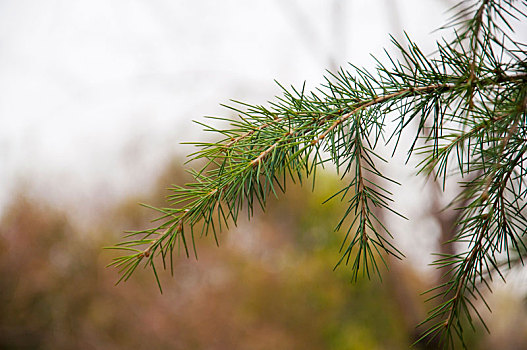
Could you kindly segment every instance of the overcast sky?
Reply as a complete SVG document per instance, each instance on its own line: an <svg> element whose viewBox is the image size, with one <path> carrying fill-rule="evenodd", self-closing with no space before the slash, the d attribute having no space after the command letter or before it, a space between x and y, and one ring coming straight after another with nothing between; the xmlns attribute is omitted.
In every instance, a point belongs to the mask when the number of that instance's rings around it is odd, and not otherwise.
<svg viewBox="0 0 527 350"><path fill-rule="evenodd" d="M433 48L430 32L441 25L447 1L273 0L185 0L1 0L0 8L0 209L13 190L24 185L61 203L73 198L73 202L98 198L102 192L118 196L137 191L154 177L161 164L177 153L185 154L189 150L178 143L201 138L200 129L190 121L206 115L227 115L218 105L232 98L261 104L278 92L274 79L286 84L316 86L322 79L325 69L351 61L360 66L372 66L371 53L382 55L383 48L390 46L388 33L399 35L403 29L426 47Z"/></svg>
<svg viewBox="0 0 527 350"><path fill-rule="evenodd" d="M444 23L451 0L77 0L0 0L0 214L13 193L23 187L37 198L43 196L78 219L88 219L119 198L145 193L164 165L177 154L183 156L193 150L180 142L199 140L206 137L192 120L203 120L204 115L229 116L230 112L219 105L233 99L262 104L280 92L273 79L285 85L316 87L322 81L325 70L351 62L358 66L373 67L372 54L382 58L384 49L391 51L389 32L400 39L404 31L427 52L432 52L441 32L431 33ZM413 175L413 169L391 166L390 171L405 185L395 189L397 199L394 206L404 214L427 211L425 192L420 192L424 183L407 182ZM437 222L418 213L412 224L389 223L404 234L413 231L414 235L403 235L403 251L413 254L416 246L432 246L431 234L438 232ZM520 34L525 38L527 32L525 23Z"/></svg>

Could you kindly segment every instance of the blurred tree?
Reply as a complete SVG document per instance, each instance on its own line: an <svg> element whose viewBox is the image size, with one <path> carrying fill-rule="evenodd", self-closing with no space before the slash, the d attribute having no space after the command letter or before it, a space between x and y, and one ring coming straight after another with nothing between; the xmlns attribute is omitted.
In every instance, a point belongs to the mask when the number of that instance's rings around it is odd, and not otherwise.
<svg viewBox="0 0 527 350"><path fill-rule="evenodd" d="M242 241L243 232L230 232L225 238L225 247L220 250L205 240L198 242L200 253L199 265L182 257L173 260L177 280L166 279L168 292L160 296L147 271L142 271L125 286L114 287L115 280L112 271L102 269L104 261L99 248L111 238L107 234L130 225L147 226L150 218L134 204L138 198L131 198L93 222L93 232L83 232L63 213L34 198L21 194L17 195L0 221L0 349L7 349L237 349L372 349L403 349L408 347L410 340L400 322L388 287L377 282L371 283L361 280L351 289L349 285L350 272L343 269L334 274L328 273L333 251L339 244L338 238L324 235L337 217L337 202L324 207L323 219L312 220L320 210L318 203L336 187L334 179L321 179L319 189L313 194L301 188L293 188L288 199L268 203L269 217L240 222L240 231L250 228L254 233L249 241ZM168 177L178 182L183 181L182 168L174 163L159 180L158 188ZM155 200L161 197L161 192L157 191L140 200Z"/></svg>
<svg viewBox="0 0 527 350"><path fill-rule="evenodd" d="M222 234L223 249L217 249L210 240L198 240L199 262L179 257L174 259L174 279L161 275L167 292L160 296L149 271L140 271L125 285L114 287L115 277L112 271L103 269L108 254L101 254L100 247L115 239L115 233L124 227L149 225L153 213L136 206L137 201L159 202L163 191L155 191L142 198L129 198L114 208L103 208L87 232L79 229L73 220L41 199L18 193L0 221L0 349L248 349L406 349L413 341L413 329L402 322L412 308L421 311L423 304L417 293L426 286L407 264L400 264L395 272L391 269L384 283L360 279L350 286L351 270L342 269L329 273L341 240L337 235L327 235L345 204L335 200L320 208L320 203L339 187L335 176L321 176L314 192L298 186L290 186L287 197L277 200L270 197L265 214L254 217L252 221L240 220L238 228ZM470 349L519 349L527 340L527 316L520 298L501 293L491 321L495 329L490 336L470 340ZM178 162L173 162L152 188L160 188L170 178L178 184L186 179ZM393 291L398 284L405 284L413 298L405 297L402 305ZM426 348L420 343L416 349Z"/></svg>
<svg viewBox="0 0 527 350"><path fill-rule="evenodd" d="M464 345L466 325L474 326L473 317L481 319L479 303L485 305L484 291L495 276L503 277L502 270L522 264L527 250L524 243L527 226L525 176L527 169L525 161L527 124L527 52L523 43L514 38L515 21L525 17L525 2L489 0L459 2L452 10L452 19L443 27L451 29L452 38L437 43L437 52L432 56L425 55L410 38L408 47L394 40L396 55L388 54L389 65L379 62L376 71L370 72L354 67L350 73L342 69L328 78L326 84L315 92L283 88L283 95L268 107L240 104L239 119L226 119L232 124L227 130L205 125L206 130L218 133L222 138L214 143L196 143L200 148L192 158L206 160L205 167L193 172L195 181L185 186L174 186L169 196L170 208L155 208L161 215L158 226L132 233L127 239L113 248L130 252L113 260L126 281L141 263L152 268L160 287L156 263L159 256L164 267L172 269L173 251L182 249L188 257L195 250L195 233L212 234L217 242L217 232L232 222L237 223L244 210L250 218L256 205L265 208L269 198L285 191L289 179L301 183L316 171L327 163L332 163L346 184L332 195L348 205L335 227L346 232L341 246L342 256L337 265L351 263L352 280L380 272L379 261L386 263L386 257L402 258L402 254L395 245L379 209L402 216L391 208L392 195L386 188L393 180L381 170L379 163L386 162L379 154L388 149L393 154L402 144L401 139L413 139L408 148L408 158L419 158L418 173L440 183L443 191L453 178L461 188L460 195L449 204L458 214L442 221L453 245L441 255L435 264L447 271L443 282L429 291L432 299L437 300L425 321L429 328L418 336L423 340L441 339L441 346L453 347L458 339ZM412 136L409 125L418 125ZM388 116L394 116L395 123L387 123Z"/></svg>

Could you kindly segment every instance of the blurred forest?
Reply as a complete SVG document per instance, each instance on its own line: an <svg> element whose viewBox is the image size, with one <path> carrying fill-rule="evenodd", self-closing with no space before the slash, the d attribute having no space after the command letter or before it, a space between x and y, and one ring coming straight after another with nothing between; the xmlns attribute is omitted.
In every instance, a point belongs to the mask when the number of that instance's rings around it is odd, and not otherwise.
<svg viewBox="0 0 527 350"><path fill-rule="evenodd" d="M119 277L115 269L105 268L118 253L102 248L120 241L126 230L150 227L156 213L137 204L142 202L161 207L168 192L158 190L189 181L181 159L174 159L153 183L151 193L127 198L109 206L89 205L78 207L98 207L96 214L71 216L72 208L67 208L23 188L12 194L0 220L0 349L408 349L423 331L416 327L433 305L421 295L441 277L432 269L423 269L411 259L397 261L386 257L390 267L381 271L384 280L364 278L353 284L346 265L334 270L344 233L333 231L344 210L338 201L323 202L336 190L339 182L330 173L319 177L314 194L308 181L304 187L289 183L287 195L270 202L265 213L257 212L255 217L221 233L219 249L211 236L197 239L199 258L176 257L173 271L160 271L164 293L160 294L151 270L138 270L127 282L115 285ZM32 6L12 0L3 12L11 43L3 41L4 103L12 101L12 109L3 109L11 122L24 122L29 115L28 127L7 154L22 164L34 167L28 178L51 193L62 190L73 197L90 167L115 180L113 187L123 186L127 171L149 177L144 165L173 142L175 109L182 109L180 120L194 119L190 112L208 101L201 95L211 95L214 103L227 97L214 95L230 83L232 98L252 85L265 96L271 92L265 71L282 71L279 81L295 81L297 71L306 80L306 67L337 66L347 60L360 63L371 51L369 46L382 47L374 32L388 40L380 25L393 27L392 33L401 37L405 11L396 6L417 6L420 2L381 1L372 8L385 10L390 16L383 17L383 11L369 13L362 7L376 2L359 2L352 12L356 17L346 17L345 2L333 1L328 21L321 21L319 11L300 11L299 2L279 1L280 17L267 17L277 10L265 12L254 27L243 23L256 21L250 16L219 17L216 8L226 4L209 2L205 10L196 4L183 11L177 3L145 2L148 11L125 2L59 2L56 8L36 1ZM482 325L466 338L470 349L527 349L527 285L516 291L498 283L488 300L493 314L483 312L492 333L486 333ZM149 145L153 140L163 146L153 151L134 138L129 167L112 167L120 155L109 157L117 131L126 132L137 124L140 134L149 130L142 121L149 120L168 133L146 133ZM55 158L45 156L35 163L48 141L59 156L69 150L75 163L65 163L65 176L56 181L56 173L44 171ZM253 39L268 31L272 38L285 37L281 55L275 55L277 47ZM424 14L408 13L419 35L426 21L438 27ZM153 16L152 35L137 24L143 12ZM431 219L440 226L449 222L439 214L442 205L432 203ZM252 50L232 51L245 45L243 27L258 29L249 35ZM413 349L436 349L435 342L414 344ZM366 18L359 32L346 27L361 18ZM213 46L204 45L200 38L208 38L211 31L217 38ZM101 9L116 7L115 14L100 17ZM13 129L3 125L4 139L16 134ZM267 65L249 65L260 55ZM79 153L77 142L91 152ZM185 35L174 35L180 24ZM428 235L427 228L412 226ZM193 131L185 124L182 134ZM14 184L14 174L4 185ZM84 216L92 223L76 221ZM105 197L104 190L92 196ZM420 6L434 8L432 2ZM35 52L45 55L35 60ZM186 25L185 15L193 21ZM319 69L310 76L319 77Z"/></svg>
<svg viewBox="0 0 527 350"><path fill-rule="evenodd" d="M50 206L42 198L32 198L22 192L15 196L2 219L0 227L0 349L7 349L370 349L407 349L415 340L418 333L415 326L424 317L428 307L420 296L430 283L405 263L390 262L390 270L383 271L384 281L363 279L353 284L346 266L331 271L338 259L341 234L332 231L340 212L337 201L321 205L338 183L329 175L318 180L314 196L309 186L290 185L287 196L273 201L265 212L222 233L218 249L211 237L199 239L198 259L176 258L173 278L167 271L161 275L165 293L159 294L151 270L141 270L128 281L115 286L118 277L115 270L105 268L115 253L101 249L119 239L119 233L127 229L148 226L153 211L138 206L137 201L161 205L165 193L152 193L142 198L131 198L100 214L87 233L63 212ZM468 340L472 349L524 349L527 342L527 315L525 298L497 292L490 321L491 335L481 331ZM186 176L179 161L174 161L157 181L156 188L166 188L171 183L185 183ZM422 343L416 349L434 348L434 344Z"/></svg>

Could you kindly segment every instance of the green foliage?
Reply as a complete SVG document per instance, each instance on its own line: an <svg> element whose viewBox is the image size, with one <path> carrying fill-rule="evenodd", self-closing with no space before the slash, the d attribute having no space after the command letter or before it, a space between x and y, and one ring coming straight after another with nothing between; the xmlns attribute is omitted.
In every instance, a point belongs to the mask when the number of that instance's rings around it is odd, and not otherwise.
<svg viewBox="0 0 527 350"><path fill-rule="evenodd" d="M213 118L231 123L229 128L220 129L204 123L205 130L213 132L220 138L214 143L196 143L198 150L190 159L205 161L205 166L192 173L195 181L184 186L174 186L168 199L170 207L155 208L160 214L157 225L150 229L132 232L125 241L111 248L129 252L110 264L119 268L122 280L127 280L140 264L151 267L158 282L157 257L164 268L173 269L174 250L196 254L195 236L212 234L217 242L217 232L232 223L236 224L244 212L250 218L258 206L264 209L269 198L285 191L288 180L301 183L328 162L335 166L344 184L333 196L346 203L347 207L335 227L345 233L339 263L350 264L353 280L379 272L379 262L386 264L388 256L402 257L379 214L380 210L391 211L392 194L382 185L391 178L382 172L379 165L387 161L379 155L381 149L401 147L399 141L417 125L411 145L407 150L409 158L420 159L418 173L445 184L449 178L461 177L462 192L449 206L461 212L453 241L462 243L460 251L440 257L436 264L447 269L447 282L428 292L438 302L425 321L429 328L420 339L440 337L444 346L453 346L456 337L463 341L464 326L479 315L475 301L484 300L484 291L495 276L503 277L501 270L523 262L527 221L525 216L526 190L525 186L527 139L527 65L525 45L512 37L514 21L524 19L525 2L485 0L463 2L452 9L453 15L445 27L453 33L454 39L437 42L437 52L431 56L426 55L408 38L407 46L394 40L395 52L387 54L389 64L378 63L376 70L371 72L355 67L328 75L325 84L314 92L283 88L283 95L266 106L237 103L238 107L229 107L239 115L237 119ZM390 133L388 125L392 116L397 127Z"/></svg>

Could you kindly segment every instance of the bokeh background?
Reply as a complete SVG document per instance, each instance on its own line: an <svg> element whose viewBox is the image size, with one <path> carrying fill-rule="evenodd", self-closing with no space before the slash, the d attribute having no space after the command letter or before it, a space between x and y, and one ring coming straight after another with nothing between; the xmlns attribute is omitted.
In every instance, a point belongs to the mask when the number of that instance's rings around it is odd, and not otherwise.
<svg viewBox="0 0 527 350"><path fill-rule="evenodd" d="M182 142L210 139L192 120L203 120L203 116L233 116L231 111L219 105L232 99L261 104L280 92L275 79L282 84L314 88L322 82L326 70L334 71L350 62L358 66L375 67L371 54L381 58L392 48L389 34L402 41L405 32L429 53L442 32L433 32L445 22L452 1L440 0L296 0L193 0L112 0L0 0L0 348L5 349L144 349L406 349L421 331L414 326L425 317L428 307L420 294L440 278L428 264L441 236L441 201L432 187L421 179L410 183L414 170L399 166L391 169L407 186L399 190L397 205L412 223L390 222L400 233L398 240L408 259L383 272L383 280L361 280L352 285L346 267L334 270L342 235L332 231L341 211L339 203L320 205L339 185L331 170L320 178L315 193L292 185L287 195L271 202L268 210L220 236L220 249L208 238L199 240L199 260L177 258L174 277L163 274L164 295L159 294L151 271L139 271L129 282L115 286L117 271L105 268L114 255L101 247L117 243L125 230L147 227L154 214L136 203L162 204L170 184L182 184L189 180L184 170L185 155L193 150ZM506 285L498 284L489 300L493 307L490 336L481 330L468 339L473 348L524 349L527 342L526 279L519 275ZM527 36L524 25L520 35Z"/></svg>

